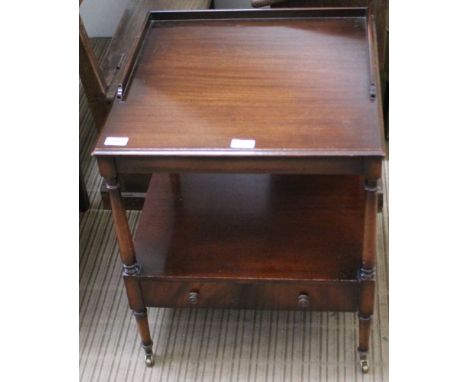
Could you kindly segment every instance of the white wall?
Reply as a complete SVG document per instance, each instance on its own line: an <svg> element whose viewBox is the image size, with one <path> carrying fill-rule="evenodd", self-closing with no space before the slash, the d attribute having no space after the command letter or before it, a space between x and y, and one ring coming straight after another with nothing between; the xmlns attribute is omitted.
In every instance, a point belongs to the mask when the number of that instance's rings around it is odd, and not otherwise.
<svg viewBox="0 0 468 382"><path fill-rule="evenodd" d="M111 37L114 33L125 9L126 5L129 0L84 0L80 7L80 12L86 31L90 37Z"/></svg>

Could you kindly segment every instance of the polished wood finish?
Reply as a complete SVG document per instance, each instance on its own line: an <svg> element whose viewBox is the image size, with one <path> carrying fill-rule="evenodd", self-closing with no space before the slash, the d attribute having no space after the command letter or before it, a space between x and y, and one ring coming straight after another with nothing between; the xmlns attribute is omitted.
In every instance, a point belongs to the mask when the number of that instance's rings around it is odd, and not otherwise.
<svg viewBox="0 0 468 382"><path fill-rule="evenodd" d="M370 316L358 316L359 334L359 340L358 351L366 353L369 349L369 343L371 327L371 321L372 321Z"/></svg>
<svg viewBox="0 0 468 382"><path fill-rule="evenodd" d="M142 268L140 275L169 279L231 279L248 281L268 279L291 280L357 280L357 270L360 266L363 247L364 195L361 178L352 176L254 175L246 174L188 174L179 176L176 190L168 174L155 175L152 178L135 238L136 259Z"/></svg>
<svg viewBox="0 0 468 382"><path fill-rule="evenodd" d="M98 139L95 155L155 156L208 155L239 156L239 150L232 150L229 146L232 138L256 139L256 149L247 151L249 156L383 156L383 132L374 126L379 125L379 110L376 102L369 102L369 88L373 80L371 70L359 70L369 67L370 46L365 15L328 20L325 24L320 17L289 19L279 19L284 13L270 11L273 19L257 22L252 14L251 19L198 21L189 23L155 21L149 31L139 60L138 69L125 90L127 101L115 103L104 132ZM129 141L126 147L103 146L107 136L129 136ZM243 17L247 18L253 12L244 12ZM203 17L203 12L199 12L197 17Z"/></svg>
<svg viewBox="0 0 468 382"><path fill-rule="evenodd" d="M136 260L132 235L129 228L128 222L120 193L120 186L113 160L108 159L98 161L100 171L104 178L109 194L110 201L112 209L112 213L123 269L124 283L130 308L133 310L137 323L143 349L148 357L152 357L152 341L149 328L148 320L139 282L135 277L140 273L140 267Z"/></svg>
<svg viewBox="0 0 468 382"><path fill-rule="evenodd" d="M136 320L137 324L138 331L141 339L142 339L142 346L144 350L146 355L152 355L153 353L152 349L153 343L150 332L146 308L141 309L140 311L134 310L133 314Z"/></svg>
<svg viewBox="0 0 468 382"><path fill-rule="evenodd" d="M107 96L109 100L113 100L116 93L117 85L120 84L132 69L132 58L138 51L146 26L149 12L160 10L193 9L206 9L210 8L211 0L129 0L110 45L109 52L103 65L103 69L106 81L109 84L107 92Z"/></svg>
<svg viewBox="0 0 468 382"><path fill-rule="evenodd" d="M273 8L278 7L346 7L353 6L368 7L370 13L375 17L376 33L376 43L378 51L378 56L380 72L380 76L382 80L382 92L385 128L385 136L388 141L389 135L389 124L388 117L389 103L388 99L389 89L388 83L389 75L389 62L388 39L389 22L388 17L389 7L388 0L252 0L251 2L254 7L272 6Z"/></svg>
<svg viewBox="0 0 468 382"><path fill-rule="evenodd" d="M116 158L115 163L119 172L124 173L136 172L145 174L152 173L156 169L162 172L222 172L237 173L241 172L250 173L307 174L352 174L357 175L366 174L367 162L379 160L379 157L328 157L300 155L285 155L278 151L278 156L264 155L251 156L249 152L237 152L233 150L228 158L218 155L211 156L209 151L205 151L206 156L189 154L175 156L151 156L145 157L141 156L123 156ZM105 157L110 155L108 150Z"/></svg>
<svg viewBox="0 0 468 382"><path fill-rule="evenodd" d="M386 49L385 44L386 32L388 28L388 0L251 0L252 7L262 7L271 5L273 7L291 7L295 8L312 7L368 7L370 12L374 15L377 29L377 43L379 54L379 58L381 73L382 75L385 69L385 65Z"/></svg>
<svg viewBox="0 0 468 382"><path fill-rule="evenodd" d="M144 36L144 27L146 20L148 9L173 9L180 8L203 9L209 7L209 1L153 1L130 1L112 42L109 51L106 61L103 66L106 80L110 83L107 94L108 99L114 99L116 90L118 84L123 82L131 71L133 59ZM141 193L146 191L149 182L149 178L136 175L123 175L121 178L125 206L132 209L141 209L144 197ZM108 197L106 192L101 192L104 208L109 207ZM208 68L204 71L207 72Z"/></svg>
<svg viewBox="0 0 468 382"><path fill-rule="evenodd" d="M108 52L102 65L102 70L104 81L106 84L105 96L109 102L113 101L116 95L117 85L121 83L131 72L132 59L139 49L145 29L149 12L156 10L193 9L208 9L211 4L211 0L129 0L123 14L115 33L109 46ZM120 180L123 199L124 204L127 209L141 209L144 201L144 195L142 195L148 188L150 177L137 174L121 175ZM104 208L110 209L110 204L109 197L103 184L101 195ZM109 110L102 109L107 114Z"/></svg>
<svg viewBox="0 0 468 382"><path fill-rule="evenodd" d="M139 277L146 306L185 307L194 305L200 307L236 307L270 309L298 309L353 311L357 309L358 281L356 270L361 264L364 195L361 178L353 176L315 176L191 174L172 177L168 174L153 175L135 239L136 258L141 270ZM307 295L308 305L302 307L298 300L300 295ZM191 293L197 293L195 304L189 298ZM302 306L306 298L302 296Z"/></svg>
<svg viewBox="0 0 468 382"><path fill-rule="evenodd" d="M366 179L365 190L364 227L363 247L362 256L362 263L359 276L360 280L359 326L360 333L358 350L364 352L368 351L369 345L370 328L375 296L376 249L377 225L376 219L378 206L378 201L377 192L378 188L376 179Z"/></svg>
<svg viewBox="0 0 468 382"><path fill-rule="evenodd" d="M113 215L114 224L116 228L117 239L119 243L120 253L122 263L126 266L132 266L135 262L135 252L133 246L133 242L124 209L122 203L120 195L118 182L114 179L106 179L106 184L108 188Z"/></svg>
<svg viewBox="0 0 468 382"><path fill-rule="evenodd" d="M107 116L116 93L116 86L128 75L131 64L127 58L133 57L139 46L149 12L153 10L170 9L206 9L210 7L212 0L129 0L126 8L111 42L102 68L97 62L80 16L79 24L80 32L80 77L95 124L97 130L99 131ZM133 209L141 209L145 197L140 194L146 192L150 177L134 174L120 177L121 187L124 194L123 202L126 208ZM86 203L87 193L80 179L80 212L88 208ZM110 209L110 202L108 192L104 190L101 193L104 208ZM141 195L135 196L135 192Z"/></svg>
<svg viewBox="0 0 468 382"><path fill-rule="evenodd" d="M140 333L146 354L152 356L145 306L266 308L356 311L359 315L361 361L368 349L375 283L375 244L378 182L384 153L380 86L372 20L363 9L293 10L169 12L152 12L141 53L131 59L135 66L123 83L123 98L116 101L94 151L101 173L107 182L123 264L123 273L130 306L137 314ZM132 243L118 181L121 174L153 174L135 239ZM228 146L232 138L256 139L256 148L234 150ZM130 138L126 146L105 146L105 138L123 136Z"/></svg>
<svg viewBox="0 0 468 382"><path fill-rule="evenodd" d="M365 186L365 223L366 225L365 234L363 242L362 266L366 269L371 269L375 268L375 264L376 258L375 253L377 229L376 223L377 207L377 191L378 189L376 181L367 179Z"/></svg>
<svg viewBox="0 0 468 382"><path fill-rule="evenodd" d="M259 282L211 281L162 281L157 278L148 278L140 277L140 283L145 304L150 307L169 307L190 308L194 307L203 308L209 307L218 308L253 309L311 310L318 311L345 311L352 312L358 309L358 296L359 284L355 281L276 281L266 280ZM300 296L307 295L307 305L299 304ZM195 303L190 302L190 293L197 293L197 299Z"/></svg>

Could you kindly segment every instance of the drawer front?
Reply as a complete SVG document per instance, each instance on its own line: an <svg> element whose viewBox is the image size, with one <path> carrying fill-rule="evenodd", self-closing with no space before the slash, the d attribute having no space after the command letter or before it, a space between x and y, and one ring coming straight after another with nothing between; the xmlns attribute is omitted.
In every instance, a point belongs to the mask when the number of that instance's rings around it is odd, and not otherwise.
<svg viewBox="0 0 468 382"><path fill-rule="evenodd" d="M358 298L358 282L345 282L277 282L273 281L263 282L245 282L215 281L200 282L196 281L161 281L153 279L141 279L140 283L145 305L151 307L205 307L222 308L308 310L327 311L356 311Z"/></svg>

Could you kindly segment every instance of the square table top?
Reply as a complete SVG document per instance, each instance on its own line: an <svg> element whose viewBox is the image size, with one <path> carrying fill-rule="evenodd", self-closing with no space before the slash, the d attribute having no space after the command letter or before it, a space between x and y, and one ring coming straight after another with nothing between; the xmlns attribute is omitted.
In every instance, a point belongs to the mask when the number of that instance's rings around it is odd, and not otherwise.
<svg viewBox="0 0 468 382"><path fill-rule="evenodd" d="M358 14L344 17L310 16L310 10L301 17L283 17L288 12L279 13L271 11L245 11L246 17L184 17L150 21L147 33L130 80L125 86L123 101L116 99L98 140L94 153L98 156L165 156L169 155L276 156L384 156L379 94L375 100L370 95L370 87L375 86L373 74L378 72L373 58L367 16ZM197 14L215 14L217 11L202 11ZM128 139L114 141L112 137Z"/></svg>

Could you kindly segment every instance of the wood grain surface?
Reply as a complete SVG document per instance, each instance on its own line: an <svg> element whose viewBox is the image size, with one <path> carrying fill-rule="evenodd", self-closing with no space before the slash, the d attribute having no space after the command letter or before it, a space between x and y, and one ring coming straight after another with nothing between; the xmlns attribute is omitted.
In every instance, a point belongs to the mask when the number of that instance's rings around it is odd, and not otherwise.
<svg viewBox="0 0 468 382"><path fill-rule="evenodd" d="M123 14L109 47L109 51L103 63L103 71L105 75L106 81L109 86L107 95L110 100L114 99L117 84L121 82L128 70L129 59L133 56L138 46L139 41L142 35L149 11L158 10L191 9L208 9L211 4L211 0L129 0Z"/></svg>
<svg viewBox="0 0 468 382"><path fill-rule="evenodd" d="M140 278L140 285L146 306L155 307L224 308L235 309L272 309L330 311L353 311L357 310L359 284L355 281L317 281L313 282L293 281L276 282L272 281L265 281L261 283L247 282L242 283L229 281L163 281L147 278ZM299 305L299 295L305 295L306 304ZM192 292L197 294L196 302L191 302L189 297Z"/></svg>
<svg viewBox="0 0 468 382"><path fill-rule="evenodd" d="M135 323L129 311L121 276L121 267L110 212L102 209L100 194L100 178L95 159L89 156L95 143L96 131L82 90L80 90L80 151L83 174L90 194L91 209L80 215L80 326L80 378L83 382L102 381L162 381L187 380L209 382L216 381L225 382L234 380L275 382L286 381L360 382L364 380L384 382L388 380L388 160L383 161L384 214L378 216L376 302L375 319L372 328L372 365L368 376L362 377L356 362L356 344L359 336L356 313L264 310L149 308L148 312L151 332L155 333L155 352L157 356L157 366L150 369L142 367L141 350ZM109 40L99 39L94 50L98 59L104 56ZM135 231L141 212L132 210L128 214L131 231Z"/></svg>
<svg viewBox="0 0 468 382"><path fill-rule="evenodd" d="M153 175L147 195L135 241L136 258L142 269L142 275L171 279L184 278L200 279L299 280L356 280L362 252L364 199L361 178L353 176L325 176L201 174L171 175Z"/></svg>
<svg viewBox="0 0 468 382"><path fill-rule="evenodd" d="M369 100L369 83L373 80L369 64L368 32L364 16L343 18L317 18L302 20L213 20L182 22L156 22L150 30L125 101L115 103L94 152L101 156L110 151L123 155L136 152L157 155L161 151L170 151L173 155L184 154L184 150L235 152L229 148L232 138L256 140L256 148L249 153L253 155L272 150L274 155L289 150L302 150L307 155L370 156L383 156L383 134L381 130L377 103ZM103 144L107 136L129 136L129 141L126 147L110 147Z"/></svg>

